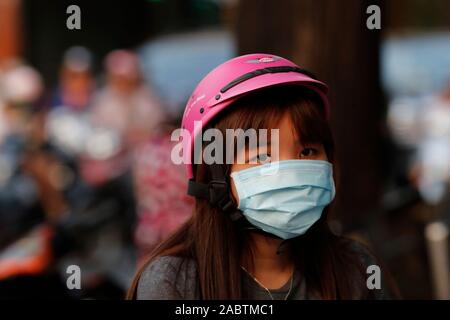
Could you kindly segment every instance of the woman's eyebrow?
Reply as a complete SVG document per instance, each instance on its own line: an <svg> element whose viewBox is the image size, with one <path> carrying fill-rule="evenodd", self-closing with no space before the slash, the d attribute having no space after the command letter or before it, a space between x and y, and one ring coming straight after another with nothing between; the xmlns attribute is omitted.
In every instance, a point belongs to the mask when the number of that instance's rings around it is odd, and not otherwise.
<svg viewBox="0 0 450 320"><path fill-rule="evenodd" d="M298 139L297 142L298 144L302 146L307 145L323 145L323 142L319 141L305 140L302 141L302 139Z"/></svg>

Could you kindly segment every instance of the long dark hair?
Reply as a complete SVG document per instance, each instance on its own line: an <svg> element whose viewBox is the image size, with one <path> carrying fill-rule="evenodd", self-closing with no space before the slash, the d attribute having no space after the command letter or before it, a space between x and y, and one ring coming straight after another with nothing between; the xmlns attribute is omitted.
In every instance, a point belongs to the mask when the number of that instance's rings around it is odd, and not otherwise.
<svg viewBox="0 0 450 320"><path fill-rule="evenodd" d="M241 258L248 248L249 241L248 232L239 227L225 214L202 199L197 199L192 217L168 238L155 248L138 272L126 298L133 299L140 275L147 265L158 257L171 255L195 260L201 299L245 299L242 283ZM330 162L334 163L334 145L330 128L320 98L311 90L297 86L288 86L284 85L265 89L246 95L235 102L211 125L224 133L226 129L273 128L287 111L289 113L298 135L303 143L322 143ZM365 288L365 271L359 258L350 247L349 241L335 235L331 232L327 222L331 209L328 205L321 218L304 235L290 240L294 262L301 272L310 293L319 298L326 299L350 299L360 294L354 288ZM207 183L211 179L208 165L203 163L195 166L195 180ZM224 165L228 174L232 165Z"/></svg>

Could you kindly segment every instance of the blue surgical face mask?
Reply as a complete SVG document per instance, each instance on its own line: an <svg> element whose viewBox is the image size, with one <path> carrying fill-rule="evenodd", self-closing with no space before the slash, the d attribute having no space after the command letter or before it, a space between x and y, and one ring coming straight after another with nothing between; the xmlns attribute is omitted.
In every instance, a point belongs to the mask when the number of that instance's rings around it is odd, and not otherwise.
<svg viewBox="0 0 450 320"><path fill-rule="evenodd" d="M326 161L318 160L285 160L277 162L270 163L231 173L239 198L239 208L250 223L256 227L284 239L294 238L305 233L321 216L323 210L335 197L335 187L333 176L332 164Z"/></svg>

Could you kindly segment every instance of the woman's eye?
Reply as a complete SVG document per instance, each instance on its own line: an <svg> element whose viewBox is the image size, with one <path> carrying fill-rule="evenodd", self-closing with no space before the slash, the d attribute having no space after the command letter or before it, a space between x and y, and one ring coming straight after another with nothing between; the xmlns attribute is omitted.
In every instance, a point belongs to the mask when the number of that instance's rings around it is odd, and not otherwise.
<svg viewBox="0 0 450 320"><path fill-rule="evenodd" d="M270 155L266 154L259 154L258 156L257 154L257 159L258 163L261 163L262 164L270 162L271 158Z"/></svg>
<svg viewBox="0 0 450 320"><path fill-rule="evenodd" d="M301 157L311 157L317 154L317 150L313 148L305 148L301 151L300 156Z"/></svg>

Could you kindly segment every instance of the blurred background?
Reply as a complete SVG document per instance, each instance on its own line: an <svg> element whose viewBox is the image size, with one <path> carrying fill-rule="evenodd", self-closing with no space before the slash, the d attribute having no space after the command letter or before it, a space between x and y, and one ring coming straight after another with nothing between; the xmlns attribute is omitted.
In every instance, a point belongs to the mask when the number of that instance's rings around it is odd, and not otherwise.
<svg viewBox="0 0 450 320"><path fill-rule="evenodd" d="M185 102L199 80L213 67L236 55L255 52L267 52L290 58L303 67L312 70L331 87L330 97L333 109L331 122L337 145L340 182L331 225L335 232L363 241L381 258L392 275L404 299L450 299L450 273L448 239L450 206L450 2L445 0L338 1L334 0L202 0L66 1L0 0L0 298L31 297L69 299L121 299L129 285L138 263L156 245L190 216L193 202L186 194L186 179L183 167L170 162L170 132L179 125ZM81 290L67 290L67 266L75 264L82 269ZM381 8L381 30L366 29L367 7L374 3ZM74 4L81 8L81 30L68 30L66 7Z"/></svg>

